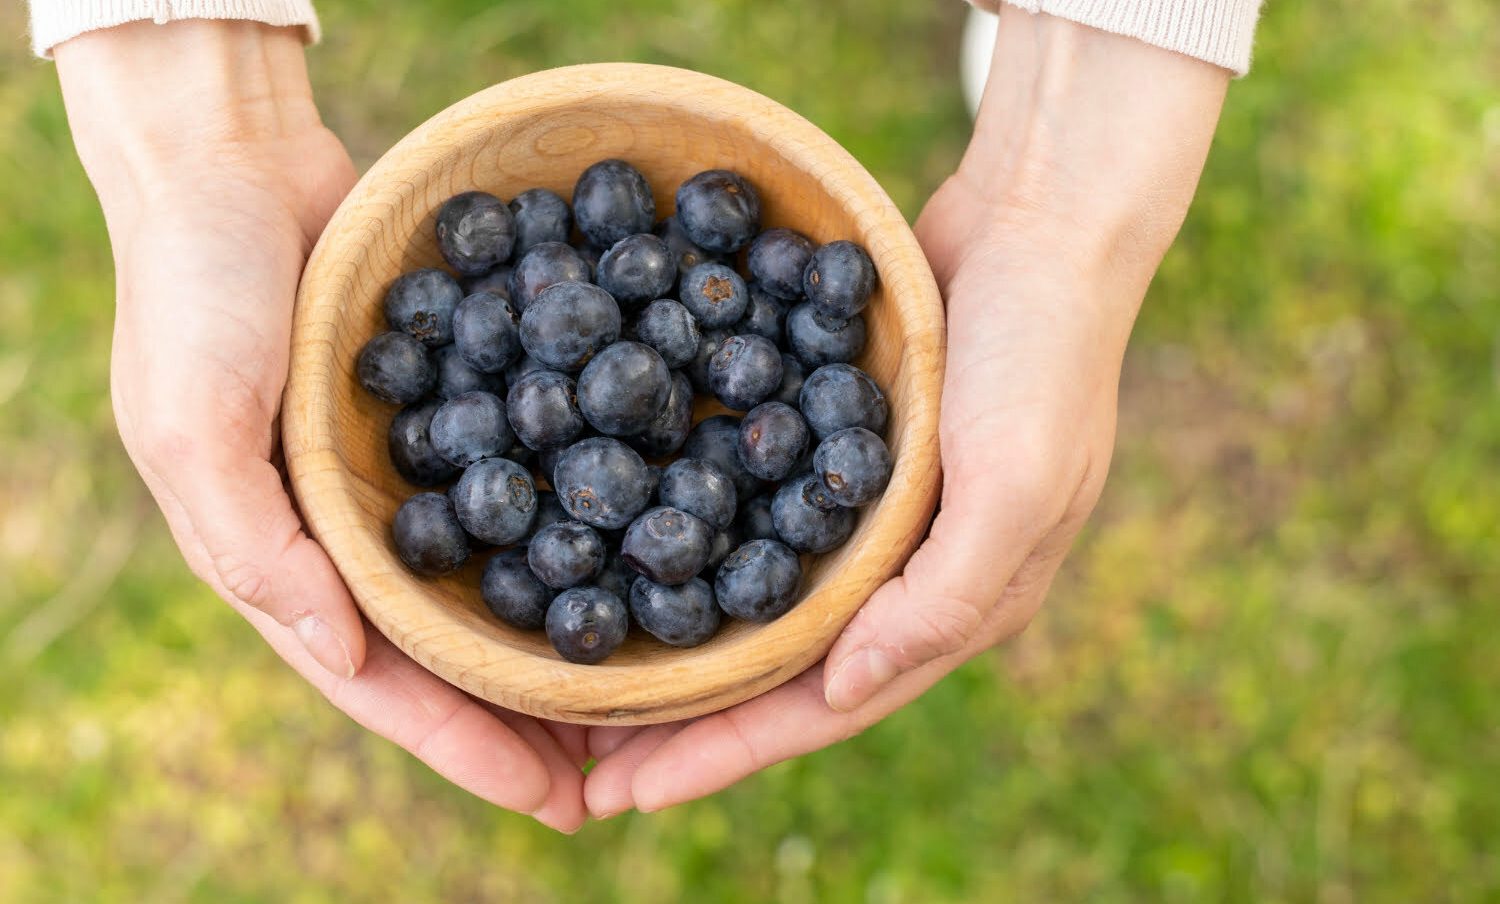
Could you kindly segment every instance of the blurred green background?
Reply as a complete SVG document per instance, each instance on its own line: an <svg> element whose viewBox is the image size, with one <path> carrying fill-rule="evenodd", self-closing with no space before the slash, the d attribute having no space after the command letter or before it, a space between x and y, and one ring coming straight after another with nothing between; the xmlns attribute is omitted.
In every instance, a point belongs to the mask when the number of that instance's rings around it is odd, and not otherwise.
<svg viewBox="0 0 1500 904"><path fill-rule="evenodd" d="M1500 899L1500 555L1500 19L1492 0L1268 3L1252 77L1234 84L1196 204L1147 301L1126 370L1119 456L1108 492L1042 616L1024 637L962 669L919 702L853 742L773 769L718 797L654 816L627 815L565 838L465 797L390 745L364 734L285 669L249 628L189 577L114 435L106 392L112 277L102 218L72 151L52 67L27 57L20 9L0 10L0 269L0 902L720 901L1475 901ZM622 57L695 67L750 85L811 117L862 159L910 215L957 160L968 133L954 62L964 8L955 1L447 0L408 4L324 0L325 43L309 55L326 118L364 165L428 115L480 87L541 67Z"/></svg>

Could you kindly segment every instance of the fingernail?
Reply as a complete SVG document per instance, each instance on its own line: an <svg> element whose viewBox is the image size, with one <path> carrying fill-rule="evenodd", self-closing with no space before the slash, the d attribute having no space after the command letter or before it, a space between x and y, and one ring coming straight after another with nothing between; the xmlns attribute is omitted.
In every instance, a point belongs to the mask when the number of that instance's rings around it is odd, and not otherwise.
<svg viewBox="0 0 1500 904"><path fill-rule="evenodd" d="M317 615L308 615L294 623L293 628L295 635L317 662L333 675L347 679L354 676L355 670L347 648L339 637Z"/></svg>
<svg viewBox="0 0 1500 904"><path fill-rule="evenodd" d="M882 651L875 649L867 649L852 656L840 666L829 683L825 696L826 703L833 709L842 712L852 711L870 699L899 674L899 670L893 661Z"/></svg>

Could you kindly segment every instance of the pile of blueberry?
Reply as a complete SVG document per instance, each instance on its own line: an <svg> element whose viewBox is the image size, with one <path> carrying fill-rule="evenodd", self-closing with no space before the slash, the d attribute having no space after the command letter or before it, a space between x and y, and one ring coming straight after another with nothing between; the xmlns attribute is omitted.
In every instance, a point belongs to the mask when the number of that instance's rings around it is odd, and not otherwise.
<svg viewBox="0 0 1500 904"><path fill-rule="evenodd" d="M389 454L398 472L412 485L450 489L414 495L401 506L392 525L396 550L412 571L431 576L458 569L478 547L503 546L482 571L482 598L495 615L518 629L545 629L556 650L571 662L598 663L621 644L631 621L667 644L692 647L710 638L724 615L752 621L772 621L796 605L802 574L799 553L823 553L842 544L854 529L855 509L876 500L890 480L893 459L883 439L888 403L873 379L851 364L867 341L863 310L876 284L875 268L865 250L846 240L818 246L794 230L760 228L761 204L754 186L732 171L704 171L679 186L675 215L659 221L646 177L624 160L604 160L582 172L571 205L551 190L531 189L507 203L487 193L470 191L447 200L437 216L437 243L453 272L424 268L396 278L383 300L390 331L369 340L357 359L357 378L374 397L403 406L389 425ZM733 412L693 422L695 393L713 397ZM742 249L749 282L733 265Z"/></svg>

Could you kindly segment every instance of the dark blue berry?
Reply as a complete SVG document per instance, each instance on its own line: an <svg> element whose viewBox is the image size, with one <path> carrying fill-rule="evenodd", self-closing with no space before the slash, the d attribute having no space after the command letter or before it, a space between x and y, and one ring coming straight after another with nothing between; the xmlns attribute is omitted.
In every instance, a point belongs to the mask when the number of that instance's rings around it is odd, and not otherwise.
<svg viewBox="0 0 1500 904"><path fill-rule="evenodd" d="M766 539L777 539L771 513L772 501L772 494L768 493L756 496L741 504L736 526L740 534L745 540Z"/></svg>
<svg viewBox="0 0 1500 904"><path fill-rule="evenodd" d="M862 315L856 315L848 320L831 320L820 316L808 301L791 308L787 316L786 327L789 350L809 368L816 368L827 364L853 361L865 347L867 335L866 323Z"/></svg>
<svg viewBox="0 0 1500 904"><path fill-rule="evenodd" d="M528 534L537 512L536 492L530 474L522 465L503 458L487 458L469 466L450 492L458 519L468 533L481 541L497 545L505 545L517 542Z"/></svg>
<svg viewBox="0 0 1500 904"><path fill-rule="evenodd" d="M781 383L771 399L796 407L800 404L800 395L805 376L804 366L794 355L782 353L783 374Z"/></svg>
<svg viewBox="0 0 1500 904"><path fill-rule="evenodd" d="M615 651L625 639L629 624L627 608L619 597L598 586L587 586L565 590L554 599L547 612L545 625L548 637L554 648L565 660L580 664L592 664L602 661Z"/></svg>
<svg viewBox="0 0 1500 904"><path fill-rule="evenodd" d="M676 216L692 241L706 250L728 253L736 252L751 242L760 229L761 203L755 188L738 174L725 170L709 170L693 176L681 185L676 194Z"/></svg>
<svg viewBox="0 0 1500 904"><path fill-rule="evenodd" d="M469 365L480 372L491 374L503 372L522 352L519 337L519 315L508 300L493 293L477 293L467 297L458 306L453 317L454 344Z"/></svg>
<svg viewBox="0 0 1500 904"><path fill-rule="evenodd" d="M563 507L555 492L548 490L536 490L537 506L536 513L529 533L521 542L528 542L542 530L552 524L573 520Z"/></svg>
<svg viewBox="0 0 1500 904"><path fill-rule="evenodd" d="M521 314L520 341L528 354L550 368L563 371L578 371L597 353L618 339L621 323L619 307L606 291L587 283L568 281L549 286Z"/></svg>
<svg viewBox="0 0 1500 904"><path fill-rule="evenodd" d="M813 470L830 496L841 506L856 507L868 504L879 497L890 481L893 465L890 453L882 438L862 427L851 427L832 434L819 444L813 456Z"/></svg>
<svg viewBox="0 0 1500 904"><path fill-rule="evenodd" d="M655 220L655 202L650 186L639 170L622 160L610 159L592 165L581 174L575 186L573 201L574 214L579 230L589 242L598 247L608 248L629 235L650 232Z"/></svg>
<svg viewBox="0 0 1500 904"><path fill-rule="evenodd" d="M652 490L650 473L645 462L634 450L617 440L605 436L580 441L569 447L559 456L553 472L553 485L564 507L575 519L597 528L614 530L626 527L649 503Z"/></svg>
<svg viewBox="0 0 1500 904"><path fill-rule="evenodd" d="M604 435L629 436L638 434L650 427L667 403L672 387L671 376L661 356L649 346L637 342L621 341L608 346L590 360L579 376L577 388L578 406L586 420Z"/></svg>
<svg viewBox="0 0 1500 904"><path fill-rule="evenodd" d="M682 227L679 220L674 216L662 220L656 224L653 233L664 240L673 256L680 274L684 273L700 264L709 262L728 263L727 256L704 249L694 243Z"/></svg>
<svg viewBox="0 0 1500 904"><path fill-rule="evenodd" d="M576 586L592 580L604 568L606 551L604 541L597 532L578 521L564 521L552 524L535 533L529 544L528 560L533 573L547 586L560 590Z"/></svg>
<svg viewBox="0 0 1500 904"><path fill-rule="evenodd" d="M732 335L729 331L721 329L703 330L700 335L697 352L691 361L683 368L695 390L704 394L711 394L708 371L709 364L720 345Z"/></svg>
<svg viewBox="0 0 1500 904"><path fill-rule="evenodd" d="M783 341L785 333L785 318L790 304L766 292L760 283L750 283L748 287L749 299L745 314L734 326L732 332L738 335L751 334L761 336L777 344Z"/></svg>
<svg viewBox="0 0 1500 904"><path fill-rule="evenodd" d="M356 372L360 383L370 393L383 401L394 404L406 404L420 399L436 386L437 371L426 346L405 332L392 331L375 336L365 345L357 359Z"/></svg>
<svg viewBox="0 0 1500 904"><path fill-rule="evenodd" d="M705 459L679 458L664 469L658 493L661 504L682 510L703 520L716 530L723 530L732 524L736 510L737 492L734 484L717 465Z"/></svg>
<svg viewBox="0 0 1500 904"><path fill-rule="evenodd" d="M524 346L523 351L511 365L505 370L505 381L508 386L513 386L526 374L536 370L545 370L549 369L543 364L524 352Z"/></svg>
<svg viewBox="0 0 1500 904"><path fill-rule="evenodd" d="M493 394L477 391L464 394L444 402L434 415L430 427L430 437L433 448L444 459L457 466L465 468L482 459L498 456L510 450L516 439L509 422L504 401Z"/></svg>
<svg viewBox="0 0 1500 904"><path fill-rule="evenodd" d="M741 540L738 530L732 526L716 533L711 545L709 558L699 575L711 580L714 573L727 556L740 544Z"/></svg>
<svg viewBox="0 0 1500 904"><path fill-rule="evenodd" d="M634 320L632 332L634 338L656 350L668 367L674 369L682 367L693 360L699 349L701 334L697 321L689 311L678 302L668 299L657 299L646 306Z"/></svg>
<svg viewBox="0 0 1500 904"><path fill-rule="evenodd" d="M622 557L635 571L661 584L674 585L683 583L694 577L707 563L711 550L714 531L703 520L674 508L660 505L643 513L630 524L621 547Z"/></svg>
<svg viewBox="0 0 1500 904"><path fill-rule="evenodd" d="M515 241L514 256L519 257L537 245L547 242L567 243L570 235L573 217L564 198L549 190L537 188L525 191L515 197L509 205L515 220Z"/></svg>
<svg viewBox="0 0 1500 904"><path fill-rule="evenodd" d="M629 595L629 609L632 620L663 643L678 647L695 647L708 640L717 630L721 617L712 589L706 581L695 577L682 584L674 586L664 585L640 576L633 582Z"/></svg>
<svg viewBox="0 0 1500 904"><path fill-rule="evenodd" d="M472 191L454 196L441 206L436 221L436 232L439 248L446 261L461 275L478 276L510 258L516 235L515 221L511 209L497 197L484 192Z"/></svg>
<svg viewBox="0 0 1500 904"><path fill-rule="evenodd" d="M827 319L846 320L859 314L867 305L876 284L876 270L868 254L858 245L848 241L836 241L819 247L807 265L803 276L801 289L815 309Z"/></svg>
<svg viewBox="0 0 1500 904"><path fill-rule="evenodd" d="M734 336L723 342L710 360L708 368L709 386L715 396L728 408L746 412L771 396L780 386L782 378L782 354L771 340L755 335Z"/></svg>
<svg viewBox="0 0 1500 904"><path fill-rule="evenodd" d="M486 565L481 578L481 597L491 612L503 621L520 630L537 630L544 627L548 608L555 592L536 577L529 566L527 550L519 547L502 551L491 558Z"/></svg>
<svg viewBox="0 0 1500 904"><path fill-rule="evenodd" d="M719 467L735 484L738 500L743 502L761 490L762 482L746 469L738 457L738 437L741 419L728 415L717 415L703 420L694 427L682 448L683 457L706 459Z"/></svg>
<svg viewBox="0 0 1500 904"><path fill-rule="evenodd" d="M512 386L507 397L507 407L511 425L518 439L528 448L539 451L546 451L565 447L582 433L586 425L577 403L575 381L567 375L556 371L542 369L528 372Z"/></svg>
<svg viewBox="0 0 1500 904"><path fill-rule="evenodd" d="M677 282L676 263L665 241L647 233L628 236L613 245L599 258L596 282L622 304L630 306L666 296Z"/></svg>
<svg viewBox="0 0 1500 904"><path fill-rule="evenodd" d="M687 271L682 278L680 289L680 301L694 316L702 329L728 328L744 317L749 301L748 288L739 274L724 264L706 263Z"/></svg>
<svg viewBox="0 0 1500 904"><path fill-rule="evenodd" d="M720 566L715 577L716 600L721 609L732 617L751 622L769 622L783 615L796 605L802 574L797 554L782 543L767 538L747 542L730 554Z"/></svg>
<svg viewBox="0 0 1500 904"><path fill-rule="evenodd" d="M506 385L501 374L489 374L478 371L467 363L455 345L447 345L434 350L431 355L437 374L437 381L433 392L439 399L446 400L470 391L484 391L503 396Z"/></svg>
<svg viewBox="0 0 1500 904"><path fill-rule="evenodd" d="M815 245L806 237L789 229L770 229L761 233L751 245L747 257L747 266L753 278L759 282L767 292L781 299L796 300L803 295L804 273L813 257Z"/></svg>
<svg viewBox="0 0 1500 904"><path fill-rule="evenodd" d="M463 296L462 290L456 281L444 271L435 269L422 269L403 274L392 283L385 296L383 306L386 319L391 329L405 332L432 349L453 342L452 323L453 314Z"/></svg>
<svg viewBox="0 0 1500 904"><path fill-rule="evenodd" d="M787 482L777 491L772 504L773 525L780 540L798 552L822 553L841 545L853 531L855 519L854 511L836 504L828 495L815 474L805 474Z"/></svg>
<svg viewBox="0 0 1500 904"><path fill-rule="evenodd" d="M671 391L666 404L647 428L637 435L627 438L626 442L642 454L655 457L670 455L682 448L692 427L693 401L693 390L688 380L681 372L673 371L671 377Z"/></svg>
<svg viewBox="0 0 1500 904"><path fill-rule="evenodd" d="M461 566L470 555L469 541L447 496L437 493L422 493L409 498L399 509L393 522L393 536L398 554L407 567L418 574L432 576L450 572Z"/></svg>
<svg viewBox="0 0 1500 904"><path fill-rule="evenodd" d="M517 312L523 313L541 292L553 285L564 282L588 282L591 277L589 266L574 248L568 245L556 242L546 242L534 246L520 258L511 274L509 284L509 297Z"/></svg>
<svg viewBox="0 0 1500 904"><path fill-rule="evenodd" d="M509 300L510 296L510 279L513 267L507 264L502 264L479 276L467 277L460 281L465 296L483 292L498 295Z"/></svg>
<svg viewBox="0 0 1500 904"><path fill-rule="evenodd" d="M438 455L431 445L429 430L433 415L442 404L436 400L425 400L406 406L393 417L388 434L388 447L390 458L398 473L408 482L421 487L439 486L456 478L461 470Z"/></svg>
<svg viewBox="0 0 1500 904"><path fill-rule="evenodd" d="M750 473L763 480L780 481L792 473L809 445L809 431L801 415L793 407L778 401L771 401L757 406L747 413L740 425L737 448L740 461Z"/></svg>
<svg viewBox="0 0 1500 904"><path fill-rule="evenodd" d="M872 378L856 366L838 363L819 367L807 376L800 391L798 405L814 437L820 441L841 430L851 427L862 427L878 434L883 432L887 423L889 408L886 398Z"/></svg>
<svg viewBox="0 0 1500 904"><path fill-rule="evenodd" d="M604 567L594 580L594 584L614 594L623 600L628 599L630 585L639 577L620 557L617 546L612 546L607 552Z"/></svg>

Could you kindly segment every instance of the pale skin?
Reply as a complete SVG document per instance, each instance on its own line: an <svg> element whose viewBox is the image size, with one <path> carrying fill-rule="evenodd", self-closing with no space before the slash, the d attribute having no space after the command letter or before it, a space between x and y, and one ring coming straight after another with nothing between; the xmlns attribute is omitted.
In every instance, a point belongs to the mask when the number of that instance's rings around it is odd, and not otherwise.
<svg viewBox="0 0 1500 904"><path fill-rule="evenodd" d="M820 665L760 697L696 721L643 728L586 728L534 719L477 701L429 674L363 622L335 568L301 523L279 467L277 414L287 374L291 312L298 276L315 239L356 178L348 154L317 116L297 33L246 22L134 23L77 37L54 50L76 144L103 207L114 251L118 293L111 387L120 433L192 570L247 619L285 660L338 707L475 795L564 831L630 809L655 811L718 791L763 768L845 739L913 700L954 668L1023 630L1037 611L1070 545L1100 496L1113 447L1120 367L1130 330L1151 277L1181 224L1203 166L1229 76L1212 65L1053 18L1006 10L983 108L964 161L927 204L916 227L946 300L950 331L940 430L946 490L930 535L905 568L867 602Z"/></svg>

